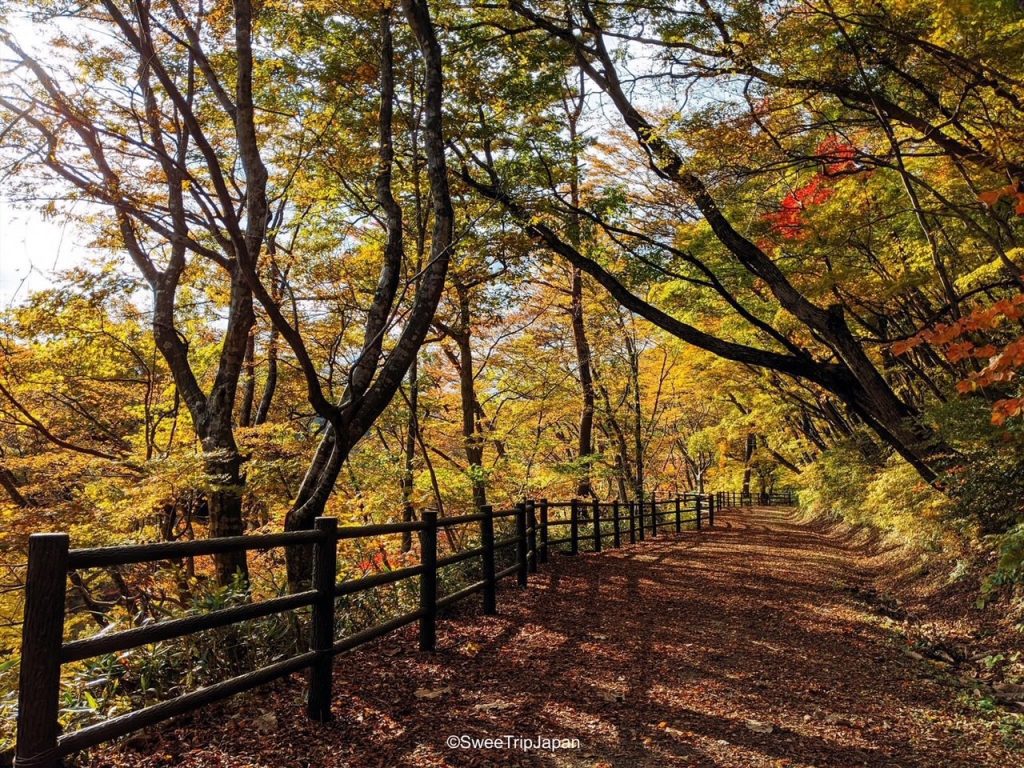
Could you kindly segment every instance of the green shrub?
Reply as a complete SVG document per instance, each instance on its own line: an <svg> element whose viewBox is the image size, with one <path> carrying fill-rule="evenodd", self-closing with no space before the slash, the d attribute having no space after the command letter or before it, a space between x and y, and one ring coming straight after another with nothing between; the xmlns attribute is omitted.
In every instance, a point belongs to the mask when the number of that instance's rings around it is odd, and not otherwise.
<svg viewBox="0 0 1024 768"><path fill-rule="evenodd" d="M892 535L901 541L921 546L933 545L946 534L952 532L952 502L921 479L913 468L896 455L890 457L882 467L872 467L855 446L847 444L838 446L822 453L799 477L801 488L799 495L801 506L817 515L834 516L852 524L865 524Z"/></svg>
<svg viewBox="0 0 1024 768"><path fill-rule="evenodd" d="M860 516L867 489L871 471L858 451L850 445L840 445L823 453L799 475L800 488L799 495L800 505L815 515L835 516L850 522L861 522Z"/></svg>

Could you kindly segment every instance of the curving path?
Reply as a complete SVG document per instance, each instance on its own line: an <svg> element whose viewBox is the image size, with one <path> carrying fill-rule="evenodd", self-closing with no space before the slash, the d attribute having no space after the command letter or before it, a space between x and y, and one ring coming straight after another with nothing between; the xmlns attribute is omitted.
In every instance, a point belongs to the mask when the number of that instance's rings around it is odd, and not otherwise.
<svg viewBox="0 0 1024 768"><path fill-rule="evenodd" d="M838 536L800 523L790 509L748 509L721 513L715 529L666 537L598 555L556 556L525 593L509 588L499 592L499 617L484 617L472 606L440 623L437 653L416 652L412 629L340 659L336 666L336 721L323 727L300 719L299 685L288 682L226 708L203 711L191 720L90 758L93 766L267 767L536 766L652 768L666 766L959 768L1024 764L995 731L957 700L958 691L933 680L926 665L909 657L847 587L860 581L857 547ZM578 739L579 746L555 750L449 748L446 740L456 736Z"/></svg>

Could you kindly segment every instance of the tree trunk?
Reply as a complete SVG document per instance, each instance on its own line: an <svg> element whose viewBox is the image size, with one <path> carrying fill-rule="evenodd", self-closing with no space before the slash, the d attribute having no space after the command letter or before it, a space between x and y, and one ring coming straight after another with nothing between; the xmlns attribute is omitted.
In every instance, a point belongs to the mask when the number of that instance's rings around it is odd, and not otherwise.
<svg viewBox="0 0 1024 768"><path fill-rule="evenodd" d="M571 284L571 309L572 327L582 398L582 405L579 424L578 457L583 463L583 474L580 478L576 493L580 497L593 496L589 458L593 453L593 434L595 403L595 396L591 365L591 352L584 322L582 283L582 275L580 269L573 267L572 271Z"/></svg>
<svg viewBox="0 0 1024 768"><path fill-rule="evenodd" d="M209 532L211 537L240 536L244 534L243 501L244 477L241 472L241 458L233 445L226 445L222 448L213 447L207 454L205 468L211 486L207 493L209 516ZM232 552L219 555L214 558L218 584L229 585L237 579L248 582L248 566L245 552Z"/></svg>
<svg viewBox="0 0 1024 768"><path fill-rule="evenodd" d="M750 485L752 468L751 463L756 447L756 435L753 433L748 433L746 437L744 449L744 469L741 495L744 497L750 497Z"/></svg>
<svg viewBox="0 0 1024 768"><path fill-rule="evenodd" d="M409 410L404 448L404 463L402 481L403 513L403 522L410 522L415 519L415 513L413 501L415 458L419 426L418 421L418 362L415 358L409 370L408 378L409 394L407 402ZM402 552L408 552L412 550L412 532L402 533Z"/></svg>
<svg viewBox="0 0 1024 768"><path fill-rule="evenodd" d="M454 237L454 213L449 186L443 125L443 79L441 50L425 0L402 0L402 7L421 53L424 67L424 149L431 192L430 198L433 216L430 255L425 267L418 275L416 294L401 335L379 367L370 387L359 397L334 410L317 401L334 428L321 444L303 483L302 493L286 516L285 530L312 529L315 518L323 512L341 467L355 443L363 436L398 391L426 336L444 290ZM287 553L289 587L293 590L301 589L309 581L310 565L308 553L292 547ZM375 350L379 359L380 341L377 333L366 333L362 352ZM315 374L307 373L307 386L314 395L320 384ZM388 238L401 234L388 225ZM391 264L382 267L381 283Z"/></svg>
<svg viewBox="0 0 1024 768"><path fill-rule="evenodd" d="M594 388L591 364L591 353L584 320L582 271L577 267L572 265L570 279L571 323L582 397L577 454L582 464L582 473L575 494L583 499L594 495L589 458L593 452L593 430L595 403ZM579 209L581 201L580 189L581 173L577 144L578 125L585 101L585 78L581 70L577 92L566 99L566 107L571 156L570 203L574 209ZM576 249L581 249L582 234L579 214L574 211L569 214L569 240Z"/></svg>
<svg viewBox="0 0 1024 768"><path fill-rule="evenodd" d="M0 467L0 485L6 492L12 503L19 507L23 508L31 506L30 502L20 491L17 485L17 481L13 473L7 467Z"/></svg>
<svg viewBox="0 0 1024 768"><path fill-rule="evenodd" d="M642 504L644 500L645 466L643 439L642 404L639 373L640 358L639 352L633 339L626 333L626 340L629 359L630 386L632 390L634 461L635 474L634 481L634 495L637 502Z"/></svg>
<svg viewBox="0 0 1024 768"><path fill-rule="evenodd" d="M456 293L458 302L460 327L454 339L458 350L458 356L453 360L458 368L462 417L462 431L466 458L471 481L474 507L478 510L487 504L486 483L483 474L483 453L484 439L476 419L476 408L475 375L470 332L471 326L471 314L470 299L467 289L460 284L456 284Z"/></svg>
<svg viewBox="0 0 1024 768"><path fill-rule="evenodd" d="M267 372L263 392L255 414L254 425L263 425L267 420L276 390L278 378L278 332L276 327L271 327L267 349Z"/></svg>
<svg viewBox="0 0 1024 768"><path fill-rule="evenodd" d="M586 43L570 29L563 37L575 49L577 63L606 94L647 155L652 171L673 184L691 199L719 241L745 270L765 283L780 305L820 338L834 353L841 365L831 389L854 409L919 472L923 479L934 484L937 477L936 467L948 453L948 448L940 444L930 429L920 421L915 410L899 399L870 360L863 347L847 326L841 305L822 307L811 301L794 286L774 261L753 242L736 230L721 210L702 179L688 169L685 160L667 138L635 107L622 83L612 54L606 46L600 23L586 3L580 9L587 23L588 37ZM514 10L550 32L553 28L551 21L516 3ZM547 239L544 225L529 225L527 229ZM678 323L677 328L692 339L700 335ZM706 340L705 348L718 344L719 340ZM587 261L577 252L572 258Z"/></svg>
<svg viewBox="0 0 1024 768"><path fill-rule="evenodd" d="M237 425L244 428L252 425L255 390L255 328L253 328L248 335L243 366L243 375L242 388Z"/></svg>

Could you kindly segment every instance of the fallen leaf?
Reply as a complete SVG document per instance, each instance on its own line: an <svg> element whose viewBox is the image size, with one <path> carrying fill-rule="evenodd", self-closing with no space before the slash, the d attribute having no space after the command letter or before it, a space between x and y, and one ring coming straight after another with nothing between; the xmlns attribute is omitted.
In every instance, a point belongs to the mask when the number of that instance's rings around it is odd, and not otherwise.
<svg viewBox="0 0 1024 768"><path fill-rule="evenodd" d="M417 698L431 700L437 699L447 693L450 693L452 689L448 686L435 689L421 688L415 689L414 696Z"/></svg>

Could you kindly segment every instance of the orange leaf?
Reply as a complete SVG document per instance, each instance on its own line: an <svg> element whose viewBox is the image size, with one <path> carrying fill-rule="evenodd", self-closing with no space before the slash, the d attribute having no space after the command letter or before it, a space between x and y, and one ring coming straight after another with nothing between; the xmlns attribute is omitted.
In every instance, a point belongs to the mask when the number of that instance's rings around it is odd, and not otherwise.
<svg viewBox="0 0 1024 768"><path fill-rule="evenodd" d="M991 344L987 344L978 348L973 351L973 357L981 359L979 358L991 357L997 354L998 348Z"/></svg>
<svg viewBox="0 0 1024 768"><path fill-rule="evenodd" d="M966 341L947 345L944 350L945 353L950 362L958 362L968 357L971 351L974 347L973 343Z"/></svg>
<svg viewBox="0 0 1024 768"><path fill-rule="evenodd" d="M1015 185L1008 185L1003 187L980 193L978 196L979 201L990 207L995 206L1002 198L1018 194Z"/></svg>
<svg viewBox="0 0 1024 768"><path fill-rule="evenodd" d="M898 356L902 355L918 346L922 343L922 339L917 336L915 336L908 339L899 341L892 344L890 349L894 355Z"/></svg>

